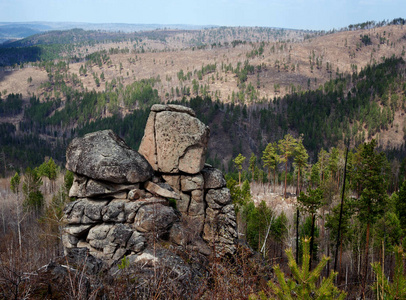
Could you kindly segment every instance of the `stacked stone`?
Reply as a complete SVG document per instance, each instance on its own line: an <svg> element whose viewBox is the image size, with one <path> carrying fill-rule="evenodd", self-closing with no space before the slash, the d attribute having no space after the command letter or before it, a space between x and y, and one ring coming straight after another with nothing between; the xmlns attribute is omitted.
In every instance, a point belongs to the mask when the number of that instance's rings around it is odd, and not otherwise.
<svg viewBox="0 0 406 300"><path fill-rule="evenodd" d="M65 219L66 223L63 241L65 249L85 247L89 249L90 254L107 262L113 262L127 255L139 253L146 247L146 235L152 232L157 232L168 229L178 218L175 212L169 207L167 199L158 195L154 196L139 187L149 183L153 176L153 170L147 161L137 152L131 149L116 135L109 130L88 134L83 138L74 140L67 149L67 162L66 167L74 173L74 180L69 196L78 198L65 208ZM150 214L152 210L156 214Z"/></svg>
<svg viewBox="0 0 406 300"><path fill-rule="evenodd" d="M183 217L187 219L197 235L202 237L218 254L235 253L235 239L237 238L235 213L229 190L225 187L226 182L221 171L204 164L209 136L209 128L197 119L192 109L176 105L154 105L151 110L139 151L149 162L156 173L161 175L163 179L172 189L178 193L177 208L181 213ZM185 243L185 240L175 242Z"/></svg>
<svg viewBox="0 0 406 300"><path fill-rule="evenodd" d="M234 208L222 172L204 164L210 129L197 119L192 109L175 105L154 105L151 110L139 152L133 150L121 139L110 130L96 132L73 140L67 150L67 169L74 172L74 182L69 195L78 199L65 207L65 219L66 223L63 241L66 250L85 247L89 250L90 254L110 264L126 255L135 258L150 257L152 240L157 236L165 237L174 244L194 249L205 255L221 255L235 253L236 223ZM176 199L176 209L168 205L171 199Z"/></svg>

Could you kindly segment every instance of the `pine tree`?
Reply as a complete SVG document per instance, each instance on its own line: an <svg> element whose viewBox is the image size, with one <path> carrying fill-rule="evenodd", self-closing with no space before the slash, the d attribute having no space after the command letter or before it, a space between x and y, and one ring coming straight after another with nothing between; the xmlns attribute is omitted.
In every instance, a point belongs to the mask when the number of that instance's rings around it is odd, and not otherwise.
<svg viewBox="0 0 406 300"><path fill-rule="evenodd" d="M244 162L246 158L247 157L245 157L240 153L233 161L236 166L237 170L238 168L239 176L239 185L241 185L241 177L242 165Z"/></svg>
<svg viewBox="0 0 406 300"><path fill-rule="evenodd" d="M393 300L400 299L406 299L406 274L404 270L405 266L404 261L404 254L403 250L401 246L397 246L395 249L396 262L393 277L393 282L389 282L388 278L385 275L382 267L380 263L378 262L373 263L372 266L373 270L377 277L376 284L373 285L372 288L375 292L378 299L389 299Z"/></svg>
<svg viewBox="0 0 406 300"><path fill-rule="evenodd" d="M309 156L302 142L302 138L300 138L297 142L297 143L294 150L294 162L295 166L297 169L297 195L299 195L301 189L300 188L300 179L302 175L301 171L304 170L304 169L307 165L308 158Z"/></svg>
<svg viewBox="0 0 406 300"><path fill-rule="evenodd" d="M38 213L42 208L44 204L44 199L43 195L39 189L43 182L39 174L36 169L27 168L24 175L23 187L24 201L24 205L27 209L32 210Z"/></svg>
<svg viewBox="0 0 406 300"><path fill-rule="evenodd" d="M387 201L386 186L387 188L387 178L386 174L388 166L386 158L384 153L378 153L376 150L376 141L372 140L371 142L360 145L356 157L355 163L353 167L356 171L354 173L354 180L353 184L358 191L358 198L356 202L356 208L358 213L358 217L361 223L366 224L366 236L363 279L362 288L362 293L365 294L365 289L368 267L368 256L370 236L370 226L383 214Z"/></svg>
<svg viewBox="0 0 406 300"><path fill-rule="evenodd" d="M397 200L395 204L397 215L398 213L398 218L399 218L402 229L406 232L406 179L402 184L400 190L399 189Z"/></svg>
<svg viewBox="0 0 406 300"><path fill-rule="evenodd" d="M251 153L251 156L249 160L249 167L251 171L252 175L253 179L254 178L254 174L257 160L257 158L254 153Z"/></svg>
<svg viewBox="0 0 406 300"><path fill-rule="evenodd" d="M271 181L270 176L271 170L275 171L274 172L274 189L275 191L276 181L276 170L280 160L279 156L277 152L278 148L276 142L272 143L269 143L263 152L262 161L263 159L264 164L268 169L268 180Z"/></svg>
<svg viewBox="0 0 406 300"><path fill-rule="evenodd" d="M284 198L286 198L287 181L288 163L289 158L293 155L298 141L289 134L286 134L284 138L278 142L278 147L281 152L281 156L280 161L285 163L285 183L284 194Z"/></svg>
<svg viewBox="0 0 406 300"><path fill-rule="evenodd" d="M310 256L310 261L309 268L311 268L311 264L313 247L314 238L315 222L317 211L323 204L323 191L319 188L313 189L315 190L309 189L307 194L301 192L298 198L298 203L302 210L310 214L312 221L311 225L311 229Z"/></svg>
<svg viewBox="0 0 406 300"><path fill-rule="evenodd" d="M310 273L309 268L310 259L309 246L310 241L308 238L303 240L303 258L301 267L298 266L292 254L292 249L287 249L286 252L288 259L288 264L293 278L286 279L284 274L278 264L274 269L279 286L270 280L268 283L274 295L279 299L287 299L285 300L296 299L306 300L315 299L319 300L326 299L345 299L346 294L338 289L334 284L334 279L338 273L332 272L327 278L323 278L319 285L321 273L330 258L325 256L324 256L319 264ZM275 299L275 297L271 297L270 299ZM251 299L255 299L252 296Z"/></svg>

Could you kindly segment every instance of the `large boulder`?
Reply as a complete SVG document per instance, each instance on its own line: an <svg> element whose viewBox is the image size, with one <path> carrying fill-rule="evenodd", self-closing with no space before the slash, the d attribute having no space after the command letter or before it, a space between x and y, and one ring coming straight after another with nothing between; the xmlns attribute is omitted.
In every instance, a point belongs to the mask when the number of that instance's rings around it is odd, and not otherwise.
<svg viewBox="0 0 406 300"><path fill-rule="evenodd" d="M153 170L146 159L136 151L132 149L119 137L112 130L105 130L88 134L81 138L75 138L67 148L66 159L66 168L77 174L86 176L93 179L106 181L114 183L136 183L143 182L151 178L153 174Z"/></svg>
<svg viewBox="0 0 406 300"><path fill-rule="evenodd" d="M203 169L205 162L205 158L209 137L209 128L194 116L194 113L190 109L176 105L154 105L151 109L151 113L147 123L144 136L139 149L140 153L145 156L155 171L166 173L177 173L184 172L190 174L197 174Z"/></svg>

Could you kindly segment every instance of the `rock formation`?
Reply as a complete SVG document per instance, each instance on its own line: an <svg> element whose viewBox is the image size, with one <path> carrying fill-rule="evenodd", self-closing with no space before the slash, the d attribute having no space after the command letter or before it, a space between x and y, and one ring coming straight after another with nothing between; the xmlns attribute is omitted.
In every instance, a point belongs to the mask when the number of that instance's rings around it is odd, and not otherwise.
<svg viewBox="0 0 406 300"><path fill-rule="evenodd" d="M233 254L236 250L236 217L229 191L221 171L204 164L209 135L209 128L196 118L194 112L189 108L176 105L154 105L151 109L144 136L138 152L129 148L122 139L109 130L95 132L73 140L66 152L66 167L74 173L74 181L69 196L77 198L65 208L66 225L64 230L63 241L66 252L79 248L87 248L91 255L102 260L109 265L120 260L126 255L132 262L158 260L156 253L170 253L169 249L162 248L157 252L155 240L164 241L172 248L181 247L205 256Z"/></svg>

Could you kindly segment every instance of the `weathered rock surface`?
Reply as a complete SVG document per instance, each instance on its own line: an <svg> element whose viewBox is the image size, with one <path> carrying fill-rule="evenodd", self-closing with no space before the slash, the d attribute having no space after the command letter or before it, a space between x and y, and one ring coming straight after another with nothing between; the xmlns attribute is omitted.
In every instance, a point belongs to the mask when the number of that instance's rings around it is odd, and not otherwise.
<svg viewBox="0 0 406 300"><path fill-rule="evenodd" d="M118 136L109 130L92 133L73 141L67 149L67 168L74 172L74 181L69 195L78 199L65 207L64 217L66 224L62 238L66 253L82 248L87 250L89 254L105 263L109 267L120 262L125 255L130 259L131 263L138 264L143 268L150 264L159 264L182 278L188 278L197 271L175 253L174 249L181 249L204 257L213 255L217 256L236 253L236 217L230 194L221 171L206 165L204 160L209 136L209 129L198 119L190 108L174 105L154 105L151 110L139 152L130 149Z"/></svg>
<svg viewBox="0 0 406 300"><path fill-rule="evenodd" d="M179 199L180 197L178 194L166 188L162 187L161 186L150 181L149 181L144 184L145 189L151 193L155 195L167 198Z"/></svg>
<svg viewBox="0 0 406 300"><path fill-rule="evenodd" d="M66 159L66 168L77 174L86 176L93 179L106 181L114 183L134 183L143 182L151 178L153 171L149 164L142 155L128 147L124 141L120 138L111 130L105 130L88 134L81 138L75 138L67 148Z"/></svg>
<svg viewBox="0 0 406 300"><path fill-rule="evenodd" d="M111 196L115 197L118 194L122 194L130 190L138 188L140 186L137 184L132 185L118 184L109 184L109 183L87 178L88 177L77 175L75 173L73 184L69 192L69 197L77 197L81 198L86 197L107 196Z"/></svg>
<svg viewBox="0 0 406 300"><path fill-rule="evenodd" d="M222 188L226 186L226 181L221 171L215 168L211 167L205 166L201 172L204 178L204 189L213 189Z"/></svg>
<svg viewBox="0 0 406 300"><path fill-rule="evenodd" d="M151 108L152 112L148 120L144 136L139 149L140 153L145 156L155 171L166 173L175 173L184 172L190 174L196 174L200 172L204 166L209 136L209 128L196 118L190 109L176 105L155 105Z"/></svg>

